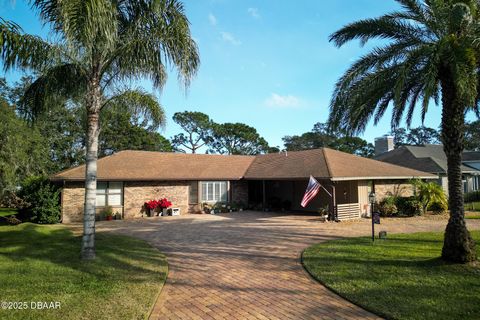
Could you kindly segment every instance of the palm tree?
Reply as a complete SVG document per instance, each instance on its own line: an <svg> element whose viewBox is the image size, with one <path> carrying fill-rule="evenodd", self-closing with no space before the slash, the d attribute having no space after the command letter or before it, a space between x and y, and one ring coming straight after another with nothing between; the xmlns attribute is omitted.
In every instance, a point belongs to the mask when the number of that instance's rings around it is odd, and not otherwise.
<svg viewBox="0 0 480 320"><path fill-rule="evenodd" d="M348 25L331 35L330 40L339 47L352 40L359 39L363 44L372 39L382 39L385 43L358 59L337 82L331 102L329 122L332 127L343 129L350 133L359 133L364 131L371 118L377 124L389 107L393 108L391 124L395 129L406 114L406 122L409 127L416 108L420 108L423 122L431 100L437 104L442 103L441 138L448 161L449 205L451 212L445 234L442 255L444 260L463 263L476 259L475 244L466 227L464 216L461 165L464 140L465 113L472 110L479 114L478 80L480 24L480 6L477 0L425 0L395 0L402 6L401 10L376 18L357 21Z"/></svg>
<svg viewBox="0 0 480 320"><path fill-rule="evenodd" d="M51 96L60 95L83 100L87 113L87 137L84 224L82 243L82 258L87 259L94 259L96 177L100 111L120 95L130 99L147 101L150 97L140 92L126 92L118 94L115 89L119 83L144 78L151 79L155 87L162 88L167 78L166 64L170 64L178 70L179 78L187 87L199 67L198 49L190 33L189 22L185 14L183 4L176 0L71 0L67 1L45 0L33 0L32 7L39 12L40 17L45 24L51 27L54 41L49 41L24 33L18 25L4 20L0 21L0 56L3 61L5 69L16 68L32 70L40 74L27 91L27 101L40 105Z"/></svg>
<svg viewBox="0 0 480 320"><path fill-rule="evenodd" d="M422 205L422 212L426 213L429 207L435 204L446 210L448 207L448 200L446 196L442 187L438 184L434 182L426 182L419 179L412 179L411 183L414 188L416 197L419 199Z"/></svg>

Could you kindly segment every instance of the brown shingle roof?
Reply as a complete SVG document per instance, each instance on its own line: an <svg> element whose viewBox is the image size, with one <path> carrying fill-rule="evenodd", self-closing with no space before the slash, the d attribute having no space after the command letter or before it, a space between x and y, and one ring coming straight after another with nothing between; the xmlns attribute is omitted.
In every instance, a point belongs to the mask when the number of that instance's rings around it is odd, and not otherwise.
<svg viewBox="0 0 480 320"><path fill-rule="evenodd" d="M399 165L426 172L441 174L446 174L447 170L447 158L444 152L442 145L423 145L419 146L401 146L398 148L380 155L375 158L381 161ZM463 173L472 173L479 171L463 164L462 164L461 169ZM464 151L463 156L465 162L466 158L471 159L475 157L475 153L465 152Z"/></svg>
<svg viewBox="0 0 480 320"><path fill-rule="evenodd" d="M232 180L238 180L242 178L253 160L253 156L247 156L231 155L231 156L219 155L168 153L141 151L122 151L112 155L99 159L97 163L97 179L102 180L135 180L139 181L160 180L213 180L217 179ZM85 164L81 166L63 171L52 176L51 180L84 180L85 176Z"/></svg>
<svg viewBox="0 0 480 320"><path fill-rule="evenodd" d="M334 180L355 180L364 178L375 179L410 178L414 177L431 178L436 178L436 176L423 172L404 167L378 161L326 148L312 150L264 155L257 156L245 174L245 179L294 179L307 178L311 175L317 178L324 178Z"/></svg>
<svg viewBox="0 0 480 320"><path fill-rule="evenodd" d="M329 171L326 160L324 156L324 149L314 149L314 150L269 154L256 156L252 164L248 169L245 175L245 179L290 179L307 178L312 175L318 178L326 178L330 177Z"/></svg>
<svg viewBox="0 0 480 320"><path fill-rule="evenodd" d="M261 179L269 180L282 179L304 179L312 175L318 178L337 180L356 180L364 178L373 179L411 178L412 177L435 178L434 175L404 167L361 157L338 151L325 148L312 150L254 156L189 154L136 151L123 151L116 154L99 159L97 165L98 169L97 176L98 180L134 180L138 181L159 180L218 180ZM84 180L86 166L82 165L56 174L50 178L58 181L65 180Z"/></svg>

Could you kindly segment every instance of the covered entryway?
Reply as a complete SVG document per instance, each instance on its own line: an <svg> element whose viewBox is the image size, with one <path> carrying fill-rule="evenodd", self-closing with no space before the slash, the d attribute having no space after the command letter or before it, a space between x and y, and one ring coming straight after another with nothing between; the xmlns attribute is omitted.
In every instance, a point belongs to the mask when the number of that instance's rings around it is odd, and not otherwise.
<svg viewBox="0 0 480 320"><path fill-rule="evenodd" d="M304 209L300 204L305 192L308 183L308 179L298 179L294 180L252 180L248 181L250 206L258 210L277 211L285 211L317 213L322 209L326 209L330 212L329 217L330 220L343 220L360 218L364 214L368 212L368 194L371 189L370 184L365 181L345 181L335 182L325 179L317 179L322 186L317 196Z"/></svg>

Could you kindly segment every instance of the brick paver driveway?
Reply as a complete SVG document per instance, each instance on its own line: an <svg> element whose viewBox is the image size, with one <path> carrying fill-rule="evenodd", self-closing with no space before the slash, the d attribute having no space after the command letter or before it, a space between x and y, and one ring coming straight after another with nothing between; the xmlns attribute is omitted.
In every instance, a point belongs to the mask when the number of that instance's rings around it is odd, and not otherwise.
<svg viewBox="0 0 480 320"><path fill-rule="evenodd" d="M169 264L169 273L167 281L151 315L151 319L368 319L377 317L344 300L310 278L303 269L300 262L300 255L303 249L316 242L344 236L369 235L370 225L368 220L338 223L323 223L313 216L270 214L255 212L241 212L222 216L204 215L190 215L178 217L151 218L129 221L102 222L98 224L98 230L109 230L145 239L167 255ZM390 232L406 232L436 230L444 230L446 220L435 220L419 218L383 220L380 229ZM470 228L480 228L480 220L470 223Z"/></svg>

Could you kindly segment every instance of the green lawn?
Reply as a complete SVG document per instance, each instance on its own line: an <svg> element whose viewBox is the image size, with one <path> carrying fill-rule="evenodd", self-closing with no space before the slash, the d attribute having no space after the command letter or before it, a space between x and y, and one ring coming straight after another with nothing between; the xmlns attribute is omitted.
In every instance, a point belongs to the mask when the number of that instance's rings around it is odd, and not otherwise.
<svg viewBox="0 0 480 320"><path fill-rule="evenodd" d="M438 258L441 252L443 233L418 233L415 234L389 235L388 240L376 241L373 246L369 238L355 238L329 241L309 247L303 254L303 264L312 276L345 298L371 311L390 319L480 319L480 264L470 265L462 265L446 264ZM471 232L476 241L480 243L480 230Z"/></svg>
<svg viewBox="0 0 480 320"><path fill-rule="evenodd" d="M46 226L25 223L18 226L0 226L0 301L25 302L30 306L30 301L59 301L62 309L56 310L0 310L0 319L139 319L147 316L166 278L167 264L165 256L145 242L128 237L97 233L97 257L94 261L84 262L80 260L80 237L74 236L71 231L60 225Z"/></svg>
<svg viewBox="0 0 480 320"><path fill-rule="evenodd" d="M468 211L480 211L480 202L471 202L469 203L465 203L464 206L465 210Z"/></svg>
<svg viewBox="0 0 480 320"><path fill-rule="evenodd" d="M16 214L18 213L16 209L6 208L0 208L0 217L3 217Z"/></svg>

